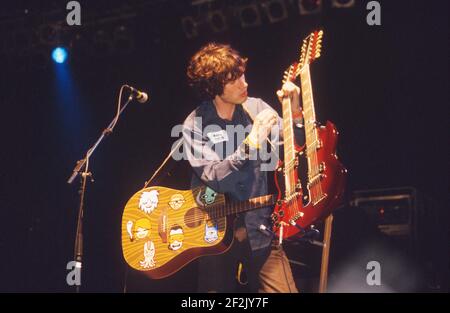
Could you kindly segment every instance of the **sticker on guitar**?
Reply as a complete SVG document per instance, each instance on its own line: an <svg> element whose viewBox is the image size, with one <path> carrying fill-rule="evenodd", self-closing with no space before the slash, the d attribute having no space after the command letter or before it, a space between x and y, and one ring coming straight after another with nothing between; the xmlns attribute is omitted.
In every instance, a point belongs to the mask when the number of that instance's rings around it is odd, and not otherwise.
<svg viewBox="0 0 450 313"><path fill-rule="evenodd" d="M131 241L144 239L150 237L151 223L147 218L142 218L137 220L136 220L134 224L131 220L127 222L127 232Z"/></svg>
<svg viewBox="0 0 450 313"><path fill-rule="evenodd" d="M174 251L178 250L182 247L184 238L184 232L182 227L178 225L173 225L170 230L169 233L169 244L168 248Z"/></svg>
<svg viewBox="0 0 450 313"><path fill-rule="evenodd" d="M169 202L169 206L173 209L176 210L182 207L182 206L185 202L185 199L183 195L178 193L173 195L172 195Z"/></svg>
<svg viewBox="0 0 450 313"><path fill-rule="evenodd" d="M208 225L212 223L205 222L205 232L204 239L207 243L211 243L215 242L218 238L218 228L217 224Z"/></svg>
<svg viewBox="0 0 450 313"><path fill-rule="evenodd" d="M200 205L205 206L214 203L217 193L212 189L208 187L206 187L203 192L203 189L201 189L196 198L197 203Z"/></svg>
<svg viewBox="0 0 450 313"><path fill-rule="evenodd" d="M139 208L143 211L148 214L152 213L155 208L157 207L159 199L158 198L159 194L158 190L152 190L147 192L147 191L142 193L139 202Z"/></svg>
<svg viewBox="0 0 450 313"><path fill-rule="evenodd" d="M146 268L154 267L155 265L154 257L155 255L155 246L153 242L151 241L147 241L144 245L144 260L140 261L140 263L141 267Z"/></svg>

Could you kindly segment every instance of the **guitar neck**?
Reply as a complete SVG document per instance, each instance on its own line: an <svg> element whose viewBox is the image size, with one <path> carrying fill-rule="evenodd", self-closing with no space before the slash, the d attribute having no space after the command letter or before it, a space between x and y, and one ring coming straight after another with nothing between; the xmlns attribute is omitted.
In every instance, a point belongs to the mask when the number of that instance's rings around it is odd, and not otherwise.
<svg viewBox="0 0 450 313"><path fill-rule="evenodd" d="M316 116L314 106L312 86L310 76L309 64L305 64L300 71L300 75L302 91L302 97L303 111L305 132L306 146L311 147L316 144L318 144L315 124L316 120ZM313 151L310 148L309 151Z"/></svg>
<svg viewBox="0 0 450 313"><path fill-rule="evenodd" d="M282 102L283 118L283 133L284 151L284 155L285 163L287 164L295 160L294 137L293 123L292 108L291 103L289 98L284 98Z"/></svg>
<svg viewBox="0 0 450 313"><path fill-rule="evenodd" d="M285 196L288 197L295 191L295 186L297 182L294 173L294 165L296 158L295 146L294 141L293 119L292 112L292 107L290 99L287 97L282 100L283 120L283 132L284 152L285 176L284 174L285 182Z"/></svg>
<svg viewBox="0 0 450 313"><path fill-rule="evenodd" d="M266 195L264 196L252 198L245 201L233 202L226 203L225 205L211 205L206 208L209 212L210 218L219 218L227 216L252 210L266 206L274 205L276 202L276 195Z"/></svg>

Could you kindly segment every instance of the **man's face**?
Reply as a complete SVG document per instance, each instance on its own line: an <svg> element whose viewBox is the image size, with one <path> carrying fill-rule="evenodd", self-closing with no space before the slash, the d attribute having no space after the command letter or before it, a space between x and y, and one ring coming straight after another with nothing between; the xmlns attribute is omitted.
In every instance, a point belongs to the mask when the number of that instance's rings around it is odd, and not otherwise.
<svg viewBox="0 0 450 313"><path fill-rule="evenodd" d="M247 84L245 79L245 75L243 74L242 76L235 80L228 83L224 86L224 90L222 95L218 96L220 97L222 101L232 104L241 104L248 98L247 91L248 84Z"/></svg>

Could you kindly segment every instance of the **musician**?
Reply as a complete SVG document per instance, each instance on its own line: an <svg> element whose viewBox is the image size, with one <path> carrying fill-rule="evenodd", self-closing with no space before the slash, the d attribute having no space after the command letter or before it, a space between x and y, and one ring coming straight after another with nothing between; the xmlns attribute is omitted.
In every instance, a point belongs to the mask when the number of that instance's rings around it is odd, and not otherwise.
<svg viewBox="0 0 450 313"><path fill-rule="evenodd" d="M183 126L184 150L194 173L192 177L192 188L204 184L219 193L224 193L233 200L240 201L259 196L268 194L267 160L263 162L260 151L269 144L267 138L272 138L272 150L278 143L282 121L274 109L262 100L248 96L245 74L247 60L228 45L210 43L199 50L190 60L187 71L188 81L203 101L186 119ZM238 215L236 223L235 238L233 245L227 253L217 256L202 257L199 261L199 292L235 292L237 263L242 262L246 270L249 292L298 292L286 254L270 232L261 229L262 225L270 230L270 216L274 207L264 207ZM283 85L281 90L277 91L277 97L290 97L292 103L294 119L297 123L300 116L299 94L300 90L297 86L290 82Z"/></svg>

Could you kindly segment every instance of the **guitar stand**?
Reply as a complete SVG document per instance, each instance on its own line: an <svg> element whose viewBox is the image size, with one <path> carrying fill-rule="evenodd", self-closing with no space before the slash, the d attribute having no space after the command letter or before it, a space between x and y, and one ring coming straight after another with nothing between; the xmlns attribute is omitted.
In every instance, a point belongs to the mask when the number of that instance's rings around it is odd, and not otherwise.
<svg viewBox="0 0 450 313"><path fill-rule="evenodd" d="M324 232L322 247L322 252L321 267L320 276L319 289L319 293L325 293L327 288L328 277L329 255L331 241L331 237L333 220L333 215L331 214L325 219Z"/></svg>
<svg viewBox="0 0 450 313"><path fill-rule="evenodd" d="M300 238L300 240L322 248L321 264L319 284L319 293L325 293L327 288L328 273L329 259L329 254L331 242L331 237L333 220L333 216L331 213L325 220L323 240L321 242L313 238L319 233L317 229L315 229L308 231L302 229L303 234L304 232L304 237ZM302 263L298 265L306 265ZM290 262L294 262L291 259Z"/></svg>

